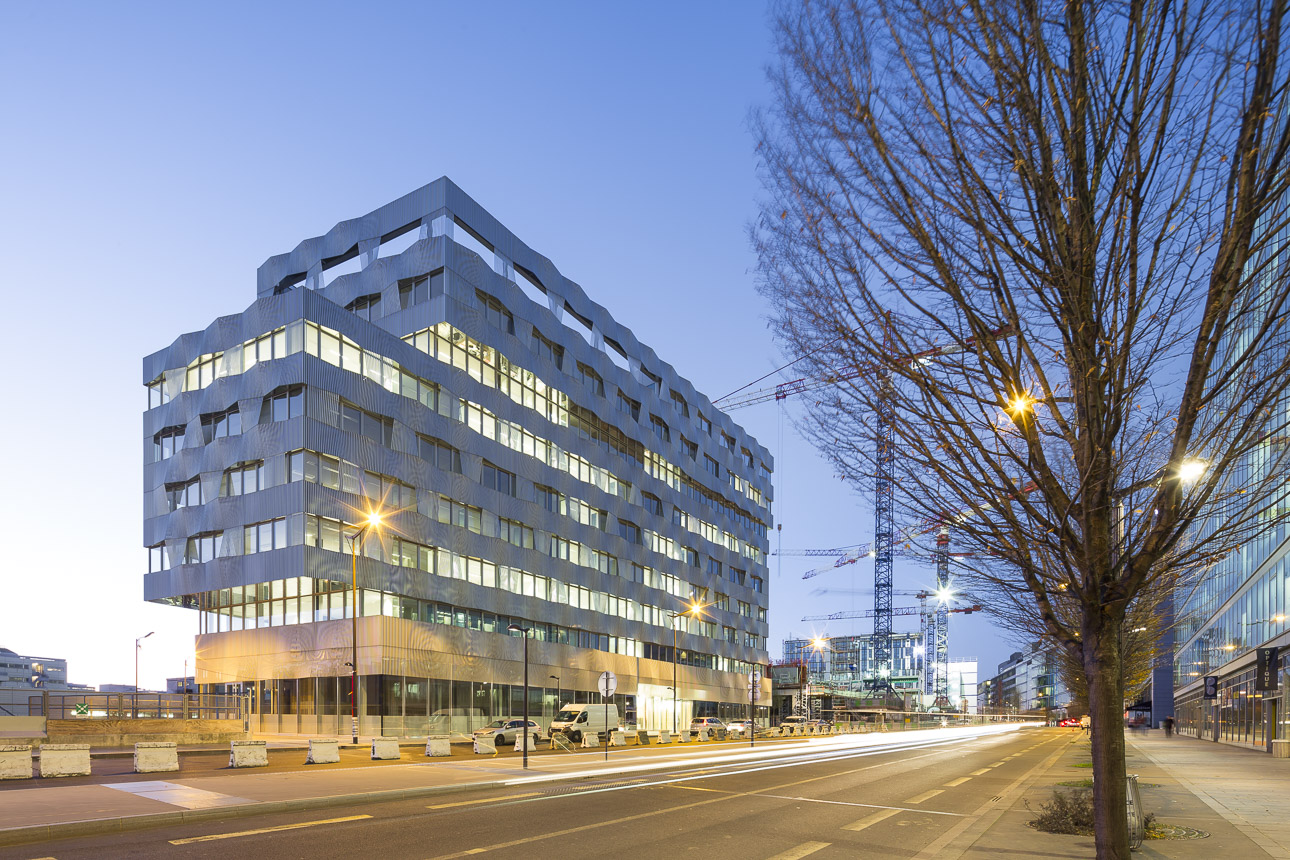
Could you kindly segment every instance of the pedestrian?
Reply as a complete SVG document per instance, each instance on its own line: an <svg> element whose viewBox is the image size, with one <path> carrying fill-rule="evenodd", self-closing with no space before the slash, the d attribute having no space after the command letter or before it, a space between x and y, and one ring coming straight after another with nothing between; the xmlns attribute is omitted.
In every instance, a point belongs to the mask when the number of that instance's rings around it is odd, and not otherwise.
<svg viewBox="0 0 1290 860"><path fill-rule="evenodd" d="M1174 724L1174 720L1172 716L1164 718L1163 725L1166 737L1166 738L1170 738L1172 735Z"/></svg>

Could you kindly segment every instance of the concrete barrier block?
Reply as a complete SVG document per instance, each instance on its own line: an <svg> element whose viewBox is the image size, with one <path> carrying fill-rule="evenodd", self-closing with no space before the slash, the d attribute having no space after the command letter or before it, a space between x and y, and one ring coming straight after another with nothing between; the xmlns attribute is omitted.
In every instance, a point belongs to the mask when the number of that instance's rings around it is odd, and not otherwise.
<svg viewBox="0 0 1290 860"><path fill-rule="evenodd" d="M637 743L638 746L650 745L651 741L651 738L647 730L641 730L636 733Z"/></svg>
<svg viewBox="0 0 1290 860"><path fill-rule="evenodd" d="M598 733L584 733L582 740L582 747L587 748L595 748L601 745Z"/></svg>
<svg viewBox="0 0 1290 860"><path fill-rule="evenodd" d="M268 765L267 749L266 742L250 740L230 741L230 760L229 767L233 768L252 767L263 767Z"/></svg>
<svg viewBox="0 0 1290 860"><path fill-rule="evenodd" d="M524 741L525 735L521 732L517 732L513 751L520 752L524 751ZM527 735L528 743L528 751L536 751L536 745L535 736L531 733Z"/></svg>
<svg viewBox="0 0 1290 860"><path fill-rule="evenodd" d="M32 748L28 745L0 745L0 779L28 779L33 777L32 754Z"/></svg>
<svg viewBox="0 0 1290 860"><path fill-rule="evenodd" d="M401 758L401 754L397 738L376 737L371 740L371 760L396 760Z"/></svg>
<svg viewBox="0 0 1290 860"><path fill-rule="evenodd" d="M626 746L626 732L621 730L617 730L610 733L610 746Z"/></svg>
<svg viewBox="0 0 1290 860"><path fill-rule="evenodd" d="M486 736L474 736L474 754L483 754L496 755L497 751L495 743L495 736L490 735Z"/></svg>
<svg viewBox="0 0 1290 860"><path fill-rule="evenodd" d="M689 730L680 730L677 735L676 739L678 743L688 743L692 740L688 731Z"/></svg>
<svg viewBox="0 0 1290 860"><path fill-rule="evenodd" d="M661 745L671 744L672 740L671 733L665 729L659 732L657 743Z"/></svg>
<svg viewBox="0 0 1290 860"><path fill-rule="evenodd" d="M428 737L427 742L425 755L435 757L443 757L451 755L450 735L437 735Z"/></svg>
<svg viewBox="0 0 1290 860"><path fill-rule="evenodd" d="M160 742L141 742L134 745L134 771L140 773L175 772L179 771L179 764L176 743Z"/></svg>
<svg viewBox="0 0 1290 860"><path fill-rule="evenodd" d="M711 739L711 730L705 727L698 730L696 738L697 742L705 742Z"/></svg>
<svg viewBox="0 0 1290 860"><path fill-rule="evenodd" d="M338 740L333 738L310 738L306 764L338 763L340 761Z"/></svg>
<svg viewBox="0 0 1290 860"><path fill-rule="evenodd" d="M1290 740L1272 740L1272 753L1274 758L1290 758Z"/></svg>
<svg viewBox="0 0 1290 860"><path fill-rule="evenodd" d="M89 744L43 744L41 750L41 760L40 773L42 778L50 777L87 776L91 773L89 750Z"/></svg>

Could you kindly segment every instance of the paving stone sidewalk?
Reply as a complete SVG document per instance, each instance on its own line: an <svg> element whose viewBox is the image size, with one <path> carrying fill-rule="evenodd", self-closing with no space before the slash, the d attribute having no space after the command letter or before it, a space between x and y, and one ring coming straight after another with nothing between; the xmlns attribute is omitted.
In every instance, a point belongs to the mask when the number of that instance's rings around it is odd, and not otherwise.
<svg viewBox="0 0 1290 860"><path fill-rule="evenodd" d="M1126 757L1128 772L1139 776L1144 811L1155 815L1160 823L1209 833L1204 839L1148 839L1135 856L1176 860L1212 860L1216 858L1290 858L1290 760L1276 759L1261 752L1176 736L1167 740L1159 730L1129 736ZM1075 783L1091 778L1090 757L1088 740L1082 733L1073 732L1064 751L1045 771L1038 773L1019 799L971 846L960 846L957 858L1089 858L1095 855L1093 838L1040 833L1028 824L1061 783Z"/></svg>

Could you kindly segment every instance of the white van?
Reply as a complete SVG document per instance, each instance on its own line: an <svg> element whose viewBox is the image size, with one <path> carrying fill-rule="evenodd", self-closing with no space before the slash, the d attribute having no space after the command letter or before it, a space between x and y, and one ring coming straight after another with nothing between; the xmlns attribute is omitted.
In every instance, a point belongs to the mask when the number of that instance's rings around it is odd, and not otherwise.
<svg viewBox="0 0 1290 860"><path fill-rule="evenodd" d="M549 730L552 735L559 733L566 735L573 743L581 743L584 734L596 735L602 732L618 729L621 723L621 717L616 704L592 704L566 704L552 720Z"/></svg>

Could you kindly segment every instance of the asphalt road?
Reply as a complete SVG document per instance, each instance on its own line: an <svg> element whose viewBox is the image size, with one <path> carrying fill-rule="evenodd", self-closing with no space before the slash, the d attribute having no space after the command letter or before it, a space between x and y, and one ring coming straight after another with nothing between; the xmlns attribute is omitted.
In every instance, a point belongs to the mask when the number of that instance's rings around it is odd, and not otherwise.
<svg viewBox="0 0 1290 860"><path fill-rule="evenodd" d="M624 858L674 860L684 857L784 860L868 857L946 857L971 841L1029 772L1065 747L1071 736L1068 730L1028 730L1004 735L884 751L820 749L776 761L695 767L616 778L601 778L447 795L427 799L255 817L0 849L1 860L96 858L379 857L439 860L483 854L497 858Z"/></svg>

